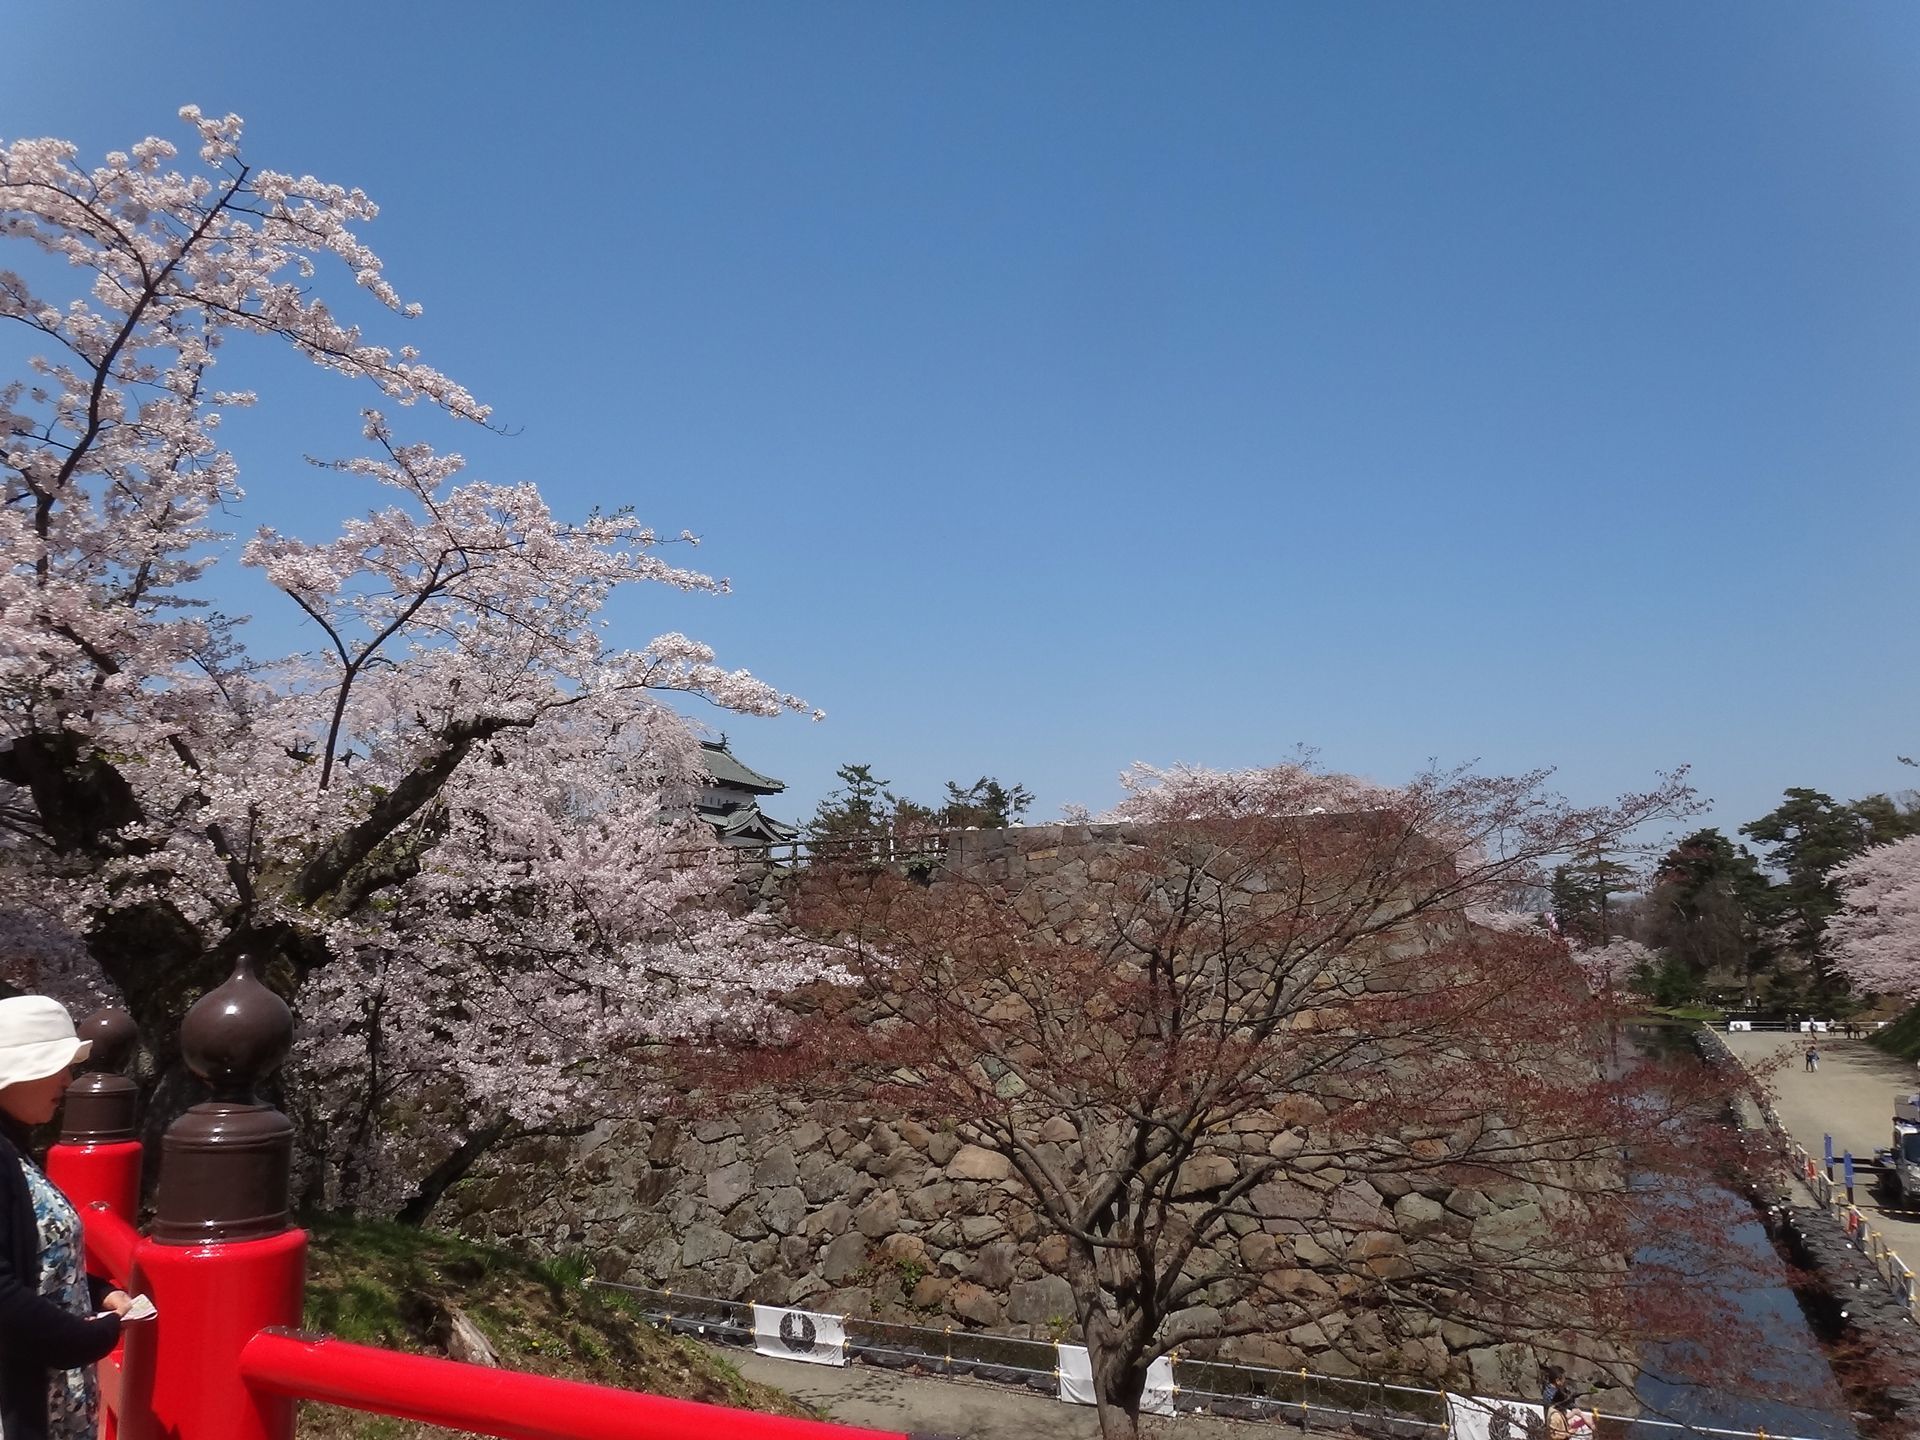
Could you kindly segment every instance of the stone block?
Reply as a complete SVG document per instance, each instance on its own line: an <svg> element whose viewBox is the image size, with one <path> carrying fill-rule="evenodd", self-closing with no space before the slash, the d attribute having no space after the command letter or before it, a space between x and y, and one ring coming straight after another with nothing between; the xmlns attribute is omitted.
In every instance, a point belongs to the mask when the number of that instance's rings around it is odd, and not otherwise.
<svg viewBox="0 0 1920 1440"><path fill-rule="evenodd" d="M842 1202L837 1201L815 1211L804 1219L801 1226L802 1233L816 1237L831 1237L845 1232L851 1224L851 1209Z"/></svg>
<svg viewBox="0 0 1920 1440"><path fill-rule="evenodd" d="M1175 1179L1173 1199L1185 1199L1212 1193L1231 1185L1238 1175L1237 1167L1230 1157L1215 1152L1194 1156L1181 1165Z"/></svg>
<svg viewBox="0 0 1920 1440"><path fill-rule="evenodd" d="M687 1269L694 1269L731 1253L736 1243L734 1238L718 1228L709 1224L697 1223L687 1228L682 1237L680 1251L680 1264Z"/></svg>
<svg viewBox="0 0 1920 1440"><path fill-rule="evenodd" d="M1371 1185L1363 1181L1350 1181L1334 1192L1328 1203L1327 1214L1331 1222L1349 1228L1382 1229L1390 1223L1390 1215L1379 1194Z"/></svg>
<svg viewBox="0 0 1920 1440"><path fill-rule="evenodd" d="M837 1237L827 1247L821 1258L819 1273L828 1283L837 1283L863 1272L867 1265L868 1238L855 1231Z"/></svg>
<svg viewBox="0 0 1920 1440"><path fill-rule="evenodd" d="M870 1238L880 1238L898 1230L901 1222L901 1206L898 1190L887 1189L873 1196L854 1216L854 1224L859 1231Z"/></svg>
<svg viewBox="0 0 1920 1440"><path fill-rule="evenodd" d="M753 1185L762 1189L795 1185L800 1178L794 1152L786 1146L779 1146L765 1152L754 1167L752 1174Z"/></svg>
<svg viewBox="0 0 1920 1440"><path fill-rule="evenodd" d="M1013 1283L1018 1252L1016 1246L1007 1242L985 1244L976 1255L973 1263L965 1274L967 1278L991 1290L1002 1291Z"/></svg>
<svg viewBox="0 0 1920 1440"><path fill-rule="evenodd" d="M1510 1343L1473 1349L1466 1353L1476 1394L1487 1395L1521 1394L1536 1380L1537 1370L1528 1347Z"/></svg>
<svg viewBox="0 0 1920 1440"><path fill-rule="evenodd" d="M1448 1193L1444 1202L1445 1208L1456 1214L1470 1218L1477 1218L1491 1212L1495 1207L1485 1196L1477 1191L1457 1188Z"/></svg>
<svg viewBox="0 0 1920 1440"><path fill-rule="evenodd" d="M796 1155L805 1153L817 1147L825 1137L826 1130L818 1121L807 1120L789 1132L786 1138L788 1146Z"/></svg>
<svg viewBox="0 0 1920 1440"><path fill-rule="evenodd" d="M664 1165L673 1159L681 1134L680 1127L672 1119L660 1121L655 1125L647 1147L647 1158L653 1165Z"/></svg>
<svg viewBox="0 0 1920 1440"><path fill-rule="evenodd" d="M1276 1264L1280 1256L1280 1246L1275 1238L1257 1230L1244 1236L1239 1240L1239 1252L1242 1263L1249 1269L1258 1272L1267 1271Z"/></svg>
<svg viewBox="0 0 1920 1440"><path fill-rule="evenodd" d="M1173 1313L1165 1323L1167 1334L1177 1338L1181 1344L1217 1337L1224 1323L1224 1316L1218 1308L1209 1304L1199 1304L1185 1307Z"/></svg>
<svg viewBox="0 0 1920 1440"><path fill-rule="evenodd" d="M828 1165L813 1176L803 1176L801 1187L808 1201L814 1204L824 1204L836 1199L846 1199L854 1188L857 1178L856 1173L844 1164L833 1163Z"/></svg>
<svg viewBox="0 0 1920 1440"><path fill-rule="evenodd" d="M785 1187L772 1190L763 1197L761 1204L761 1216L770 1231L778 1235L789 1235L798 1230L807 1213L807 1207L804 1195L797 1187Z"/></svg>
<svg viewBox="0 0 1920 1440"><path fill-rule="evenodd" d="M904 1201L907 1214L917 1221L931 1222L953 1213L955 1201L955 1187L949 1182L943 1180L911 1190Z"/></svg>
<svg viewBox="0 0 1920 1440"><path fill-rule="evenodd" d="M876 1153L862 1167L866 1174L878 1180L893 1179L923 1167L924 1161L918 1153L902 1144L886 1154Z"/></svg>
<svg viewBox="0 0 1920 1440"><path fill-rule="evenodd" d="M743 1240L757 1240L768 1235L768 1228L763 1222L752 1199L744 1199L722 1218L721 1226L727 1233Z"/></svg>
<svg viewBox="0 0 1920 1440"><path fill-rule="evenodd" d="M888 1261L896 1265L925 1268L930 1267L931 1261L926 1243L917 1236L896 1232L885 1237L877 1247L880 1254Z"/></svg>
<svg viewBox="0 0 1920 1440"><path fill-rule="evenodd" d="M1542 1218L1539 1206L1530 1202L1482 1216L1473 1223L1471 1241L1474 1247L1506 1255L1519 1255L1540 1238Z"/></svg>
<svg viewBox="0 0 1920 1440"><path fill-rule="evenodd" d="M1297 1260L1308 1266L1323 1267L1335 1263L1339 1258L1334 1251L1315 1236L1303 1233L1295 1236L1292 1241L1292 1250Z"/></svg>
<svg viewBox="0 0 1920 1440"><path fill-rule="evenodd" d="M959 1281L952 1284L946 1299L947 1308L955 1316L970 1325L980 1327L994 1327L1003 1323L1004 1313L1000 1302L982 1287L965 1281Z"/></svg>
<svg viewBox="0 0 1920 1440"><path fill-rule="evenodd" d="M1302 1093L1278 1096L1265 1110L1281 1125L1288 1127L1313 1125L1326 1119L1328 1112L1326 1106L1314 1097Z"/></svg>
<svg viewBox="0 0 1920 1440"><path fill-rule="evenodd" d="M1414 1192L1399 1199L1394 1205L1393 1214L1396 1227L1403 1236L1415 1239L1444 1227L1447 1211L1437 1202Z"/></svg>
<svg viewBox="0 0 1920 1440"><path fill-rule="evenodd" d="M1007 1233L1005 1224L994 1215L966 1216L960 1223L961 1238L969 1245L978 1246L997 1239Z"/></svg>
<svg viewBox="0 0 1920 1440"><path fill-rule="evenodd" d="M917 1151L924 1153L928 1150L933 1133L925 1126L911 1120L903 1120L897 1123L898 1133L903 1141Z"/></svg>
<svg viewBox="0 0 1920 1440"><path fill-rule="evenodd" d="M1255 1213L1265 1218L1309 1219L1321 1215L1323 1204L1321 1197L1299 1185L1280 1181L1271 1181L1253 1188L1248 1197Z"/></svg>
<svg viewBox="0 0 1920 1440"><path fill-rule="evenodd" d="M973 1145L962 1145L945 1167L947 1175L952 1179L996 1182L1006 1179L1011 1173L1011 1166L1005 1155Z"/></svg>
<svg viewBox="0 0 1920 1440"><path fill-rule="evenodd" d="M1300 1153L1306 1143L1304 1135L1297 1131L1287 1130L1273 1136L1267 1143L1267 1152L1271 1157L1282 1160L1290 1159Z"/></svg>
<svg viewBox="0 0 1920 1440"><path fill-rule="evenodd" d="M1058 1275L1047 1275L1036 1280L1017 1282L1011 1287L1006 1313L1009 1322L1051 1327L1058 1323L1073 1324L1077 1314L1072 1290L1067 1281Z"/></svg>
<svg viewBox="0 0 1920 1440"><path fill-rule="evenodd" d="M737 1161L709 1174L706 1178L705 1193L708 1204L718 1211L726 1212L752 1193L754 1184L751 1167L744 1161Z"/></svg>
<svg viewBox="0 0 1920 1440"><path fill-rule="evenodd" d="M1362 1266L1368 1274L1380 1279L1403 1278L1414 1273L1414 1267L1407 1256L1405 1241L1393 1231L1369 1231L1356 1236L1348 1248L1348 1261Z"/></svg>
<svg viewBox="0 0 1920 1440"><path fill-rule="evenodd" d="M1331 1298L1335 1294L1334 1288L1325 1278L1308 1269L1296 1268L1277 1268L1267 1272L1266 1278L1268 1285L1284 1294L1313 1299Z"/></svg>
<svg viewBox="0 0 1920 1440"><path fill-rule="evenodd" d="M1064 1269L1068 1255L1068 1242L1065 1236L1055 1234L1044 1237L1036 1247L1035 1256L1039 1264L1049 1272L1058 1272Z"/></svg>

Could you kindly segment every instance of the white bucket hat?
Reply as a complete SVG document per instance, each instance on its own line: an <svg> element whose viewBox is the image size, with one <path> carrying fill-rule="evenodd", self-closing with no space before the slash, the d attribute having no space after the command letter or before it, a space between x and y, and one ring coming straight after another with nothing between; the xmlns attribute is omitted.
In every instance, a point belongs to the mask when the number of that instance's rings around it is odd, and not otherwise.
<svg viewBox="0 0 1920 1440"><path fill-rule="evenodd" d="M72 1019L60 1003L46 996L26 995L0 999L0 1088L20 1082L44 1079L66 1069L72 1063L87 1058L93 1042L78 1039Z"/></svg>

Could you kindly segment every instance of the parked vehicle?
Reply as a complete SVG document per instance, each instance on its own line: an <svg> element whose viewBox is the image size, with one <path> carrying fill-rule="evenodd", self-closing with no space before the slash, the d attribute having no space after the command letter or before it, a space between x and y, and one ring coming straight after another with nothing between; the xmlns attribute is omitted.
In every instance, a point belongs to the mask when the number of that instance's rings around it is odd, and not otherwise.
<svg viewBox="0 0 1920 1440"><path fill-rule="evenodd" d="M1892 1146L1876 1152L1875 1159L1881 1170L1882 1182L1894 1202L1904 1206L1920 1205L1920 1097L1908 1095L1894 1101Z"/></svg>

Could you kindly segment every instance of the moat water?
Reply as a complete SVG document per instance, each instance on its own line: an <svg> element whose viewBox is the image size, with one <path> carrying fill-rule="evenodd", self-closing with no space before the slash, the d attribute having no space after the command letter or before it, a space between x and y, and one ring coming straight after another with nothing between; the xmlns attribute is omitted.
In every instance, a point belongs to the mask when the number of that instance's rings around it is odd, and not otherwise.
<svg viewBox="0 0 1920 1440"><path fill-rule="evenodd" d="M1725 1233L1726 1275L1701 1311L1729 1307L1750 1332L1736 1374L1704 1384L1675 1378L1687 1368L1673 1347L1650 1346L1637 1394L1648 1420L1678 1421L1690 1426L1764 1432L1771 1437L1806 1437L1810 1440L1857 1440L1858 1432L1836 1383L1822 1343L1787 1281L1787 1269L1750 1205L1726 1191L1706 1183L1698 1193L1701 1201L1739 1217ZM1628 1039L1636 1053L1674 1065L1701 1064L1687 1031L1665 1027L1635 1027ZM1653 1440L1687 1433L1670 1426L1641 1422L1627 1428L1631 1440ZM1657 1243L1641 1253L1650 1263L1662 1258Z"/></svg>

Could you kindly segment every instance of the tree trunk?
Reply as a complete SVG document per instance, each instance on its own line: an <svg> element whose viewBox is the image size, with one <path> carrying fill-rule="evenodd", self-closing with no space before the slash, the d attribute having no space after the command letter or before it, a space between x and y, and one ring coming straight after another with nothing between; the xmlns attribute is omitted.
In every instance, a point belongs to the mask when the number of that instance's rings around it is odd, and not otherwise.
<svg viewBox="0 0 1920 1440"><path fill-rule="evenodd" d="M1102 1440L1138 1440L1140 1432L1140 1408L1147 1371L1137 1354L1129 1355L1094 1345L1089 1337L1096 1409Z"/></svg>
<svg viewBox="0 0 1920 1440"><path fill-rule="evenodd" d="M470 1135L421 1180L414 1193L395 1216L400 1224L422 1226L439 1201L453 1185L466 1176L483 1155L507 1133L513 1124L510 1117L503 1115Z"/></svg>

